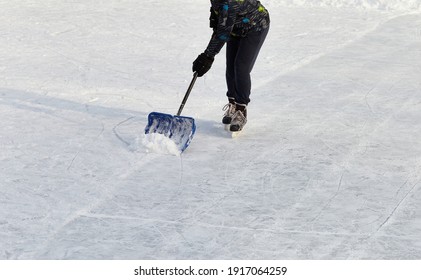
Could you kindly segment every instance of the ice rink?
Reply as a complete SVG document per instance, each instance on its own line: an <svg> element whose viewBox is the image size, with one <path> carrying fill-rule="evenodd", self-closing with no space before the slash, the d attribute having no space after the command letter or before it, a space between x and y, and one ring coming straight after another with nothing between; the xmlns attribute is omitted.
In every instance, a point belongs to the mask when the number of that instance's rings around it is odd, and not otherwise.
<svg viewBox="0 0 421 280"><path fill-rule="evenodd" d="M108 1L99 5L93 0L75 1L25 0L21 1L0 1L0 74L0 146L0 259L292 259L296 260L337 259L421 259L421 253L421 27L420 0L399 6L400 1L390 1L390 6L368 4L388 1L360 1L362 6L310 5L303 1L261 0L271 13L271 30L253 72L253 86L247 126L239 137L232 139L220 124L225 103L224 50L218 55L211 71L197 82L182 114L196 118L197 130L190 147L180 157L148 152L141 143L149 112L175 113L192 76L191 63L207 45L211 32L208 26L209 2L196 0Z"/></svg>

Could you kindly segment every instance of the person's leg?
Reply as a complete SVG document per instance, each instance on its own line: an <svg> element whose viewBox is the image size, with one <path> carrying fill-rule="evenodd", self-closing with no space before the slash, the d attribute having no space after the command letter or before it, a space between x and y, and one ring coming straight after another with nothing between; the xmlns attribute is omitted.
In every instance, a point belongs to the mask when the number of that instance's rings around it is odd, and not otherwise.
<svg viewBox="0 0 421 280"><path fill-rule="evenodd" d="M235 62L238 50L239 44L239 38L233 38L227 42L226 47L226 75L227 91L228 103L223 109L225 112L222 121L223 124L228 125L231 123L233 114L235 113L236 106L235 105L236 94L235 81Z"/></svg>
<svg viewBox="0 0 421 280"><path fill-rule="evenodd" d="M236 103L247 106L250 101L251 85L251 81L250 74L252 70L261 48L269 31L269 27L259 32L255 32L251 33L246 37L242 38L239 43L234 64L235 82L235 99Z"/></svg>
<svg viewBox="0 0 421 280"><path fill-rule="evenodd" d="M251 80L250 75L260 50L268 33L269 29L268 28L259 32L250 33L247 37L241 38L234 64L235 80L235 87L236 93L235 98L236 106L236 110L232 117L232 120L230 126L230 131L236 132L237 131L241 131L247 122L247 106L250 101L251 85Z"/></svg>
<svg viewBox="0 0 421 280"><path fill-rule="evenodd" d="M227 42L226 47L226 74L227 92L227 96L229 99L230 103L234 103L235 102L231 102L236 99L235 77L235 63L240 42L238 38L232 38L231 40Z"/></svg>

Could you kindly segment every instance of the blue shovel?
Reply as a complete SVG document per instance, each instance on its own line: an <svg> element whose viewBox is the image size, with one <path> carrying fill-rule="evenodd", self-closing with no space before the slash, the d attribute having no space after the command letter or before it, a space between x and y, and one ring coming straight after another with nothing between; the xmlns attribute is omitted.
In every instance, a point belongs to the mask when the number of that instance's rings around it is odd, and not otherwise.
<svg viewBox="0 0 421 280"><path fill-rule="evenodd" d="M167 114L156 112L151 112L148 116L148 123L145 129L145 134L150 134L154 133L161 134L170 139L177 145L178 149L182 152L187 148L191 141L196 130L196 126L193 118L189 117L180 116L181 113L185 105L196 80L198 76L198 72L195 72L192 80L182 102L176 115Z"/></svg>

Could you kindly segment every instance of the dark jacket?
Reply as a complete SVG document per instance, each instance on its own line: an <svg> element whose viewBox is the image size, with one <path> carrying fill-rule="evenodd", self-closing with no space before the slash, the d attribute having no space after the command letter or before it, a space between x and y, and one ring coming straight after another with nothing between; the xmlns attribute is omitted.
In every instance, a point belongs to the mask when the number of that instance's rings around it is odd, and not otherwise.
<svg viewBox="0 0 421 280"><path fill-rule="evenodd" d="M245 37L250 32L257 32L269 27L270 20L268 11L265 8L258 0L211 0L211 26L214 21L214 33L205 52L208 56L213 57L219 52L227 41L229 41L232 36L239 37Z"/></svg>

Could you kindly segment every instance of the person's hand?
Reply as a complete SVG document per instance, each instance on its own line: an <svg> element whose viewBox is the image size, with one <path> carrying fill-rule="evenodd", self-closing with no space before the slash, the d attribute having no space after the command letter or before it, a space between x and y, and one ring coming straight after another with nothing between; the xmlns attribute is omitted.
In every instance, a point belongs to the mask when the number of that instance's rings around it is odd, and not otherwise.
<svg viewBox="0 0 421 280"><path fill-rule="evenodd" d="M202 77L205 73L209 71L213 63L214 59L215 58L207 56L205 53L201 53L193 63L193 67L192 68L193 72L197 72L199 77Z"/></svg>

